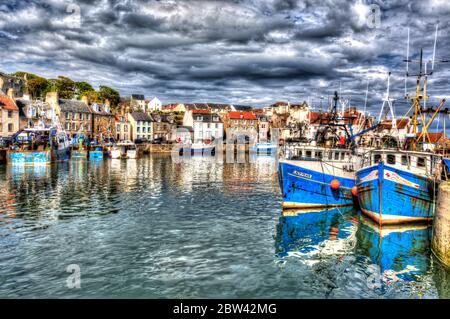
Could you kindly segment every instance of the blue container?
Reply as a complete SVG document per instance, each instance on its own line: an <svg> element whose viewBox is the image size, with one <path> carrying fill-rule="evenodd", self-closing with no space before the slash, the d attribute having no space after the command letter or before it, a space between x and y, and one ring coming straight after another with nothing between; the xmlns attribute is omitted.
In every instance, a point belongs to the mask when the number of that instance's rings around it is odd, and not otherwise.
<svg viewBox="0 0 450 319"><path fill-rule="evenodd" d="M435 197L437 188L432 179L406 171L391 166L387 166L383 161L375 165L357 171L358 200L363 213L379 224L396 224L408 222L416 222L431 221L433 214Z"/></svg>
<svg viewBox="0 0 450 319"><path fill-rule="evenodd" d="M309 208L332 207L353 205L353 198L351 190L355 183L353 179L345 178L326 174L322 172L306 169L300 166L302 161L298 161L299 165L295 165L280 161L278 174L280 187L282 192L283 200L283 208ZM337 179L340 183L339 189L333 190L330 185L331 181Z"/></svg>
<svg viewBox="0 0 450 319"><path fill-rule="evenodd" d="M100 161L98 160L103 160L103 148L99 147L94 148L96 149L90 151L89 154L89 159L91 160Z"/></svg>

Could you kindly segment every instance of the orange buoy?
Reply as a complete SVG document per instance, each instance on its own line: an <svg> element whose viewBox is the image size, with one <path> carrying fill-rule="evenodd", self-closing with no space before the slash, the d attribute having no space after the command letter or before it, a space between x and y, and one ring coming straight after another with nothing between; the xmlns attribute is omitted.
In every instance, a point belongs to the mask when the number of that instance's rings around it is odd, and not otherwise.
<svg viewBox="0 0 450 319"><path fill-rule="evenodd" d="M356 197L358 194L358 190L357 186L353 186L351 190L352 194L352 195Z"/></svg>
<svg viewBox="0 0 450 319"><path fill-rule="evenodd" d="M340 185L340 184L339 180L335 179L333 179L330 183L331 188L334 190L335 190L339 189Z"/></svg>

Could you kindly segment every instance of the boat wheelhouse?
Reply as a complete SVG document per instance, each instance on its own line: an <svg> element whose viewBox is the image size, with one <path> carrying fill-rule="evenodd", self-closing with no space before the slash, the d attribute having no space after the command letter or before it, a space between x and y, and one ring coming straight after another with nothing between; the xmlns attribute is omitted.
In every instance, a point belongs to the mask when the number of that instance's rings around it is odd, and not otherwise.
<svg viewBox="0 0 450 319"><path fill-rule="evenodd" d="M279 167L279 182L283 198L283 208L287 209L328 207L347 206L353 205L354 201L352 189L355 184L354 179L355 172L361 162L360 156L347 149L318 147L309 145L301 145L295 146L291 145L286 148L286 158L280 160Z"/></svg>
<svg viewBox="0 0 450 319"><path fill-rule="evenodd" d="M363 213L381 225L411 222L431 221L433 216L438 186L444 172L441 165L443 156L427 152L396 150L387 150L381 149L371 151L363 160L363 168L357 171L358 200Z"/></svg>

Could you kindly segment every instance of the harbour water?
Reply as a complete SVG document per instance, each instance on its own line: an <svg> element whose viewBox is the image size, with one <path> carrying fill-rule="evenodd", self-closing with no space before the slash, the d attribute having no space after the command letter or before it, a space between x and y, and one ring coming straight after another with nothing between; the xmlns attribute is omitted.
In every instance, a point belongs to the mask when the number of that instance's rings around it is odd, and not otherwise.
<svg viewBox="0 0 450 319"><path fill-rule="evenodd" d="M41 298L46 297L183 298L450 298L450 275L431 257L430 244L431 228L420 226L399 229L391 228L380 231L356 211L345 209L308 213L286 212L282 217L281 200L274 159L262 156L254 163L219 164L210 158L195 157L175 164L168 155L155 154L136 160L107 160L99 162L71 162L45 167L0 167L0 298L20 297ZM81 271L81 288L67 288L67 266L77 264Z"/></svg>

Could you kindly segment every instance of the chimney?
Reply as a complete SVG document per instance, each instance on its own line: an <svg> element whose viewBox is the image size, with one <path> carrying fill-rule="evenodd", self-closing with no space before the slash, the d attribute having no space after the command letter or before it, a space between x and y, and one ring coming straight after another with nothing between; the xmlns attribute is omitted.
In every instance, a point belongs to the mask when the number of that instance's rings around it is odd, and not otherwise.
<svg viewBox="0 0 450 319"><path fill-rule="evenodd" d="M58 92L49 92L46 94L45 103L46 101L55 112L56 115L59 115L59 99Z"/></svg>
<svg viewBox="0 0 450 319"><path fill-rule="evenodd" d="M14 90L13 88L9 88L7 91L7 93L8 97L9 97L13 100L15 99L14 94Z"/></svg>
<svg viewBox="0 0 450 319"><path fill-rule="evenodd" d="M89 101L87 96L85 95L81 97L81 101L83 102L87 105L89 105Z"/></svg>

